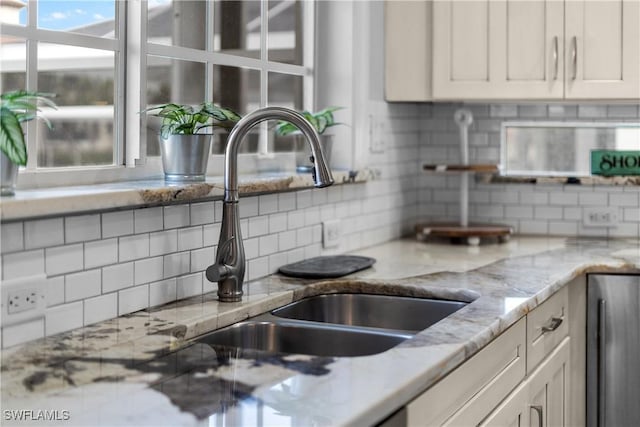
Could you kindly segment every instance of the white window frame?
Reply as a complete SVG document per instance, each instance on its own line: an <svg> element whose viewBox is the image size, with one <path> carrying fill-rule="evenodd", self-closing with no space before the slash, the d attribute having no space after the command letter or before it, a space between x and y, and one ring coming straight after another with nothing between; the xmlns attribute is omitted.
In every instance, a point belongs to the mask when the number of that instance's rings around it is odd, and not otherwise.
<svg viewBox="0 0 640 427"><path fill-rule="evenodd" d="M302 1L303 9L303 23L304 50L303 66L268 61L268 0L261 0L261 55L258 59L231 55L213 51L213 47L208 46L206 51L176 46L170 46L148 43L146 34L147 18L147 0L116 0L116 39L111 39L37 28L37 0L28 0L28 17L26 26L3 24L1 33L25 39L27 44L27 90L37 90L37 45L40 41L114 51L115 59L114 132L115 136L114 165L43 168L36 168L37 155L35 121L27 123L27 144L29 164L21 170L18 185L18 189L39 188L57 186L84 185L162 177L162 168L160 157L146 157L146 116L139 113L146 105L146 58L148 54L207 63L206 97L212 97L212 78L214 65L238 66L259 71L261 84L260 107L268 105L268 72L275 72L303 76L304 108L313 109L314 93L314 64L315 2L311 0ZM207 30L211 35L214 24L213 8L208 1L207 10ZM256 165L261 155L256 153L248 164ZM213 164L221 164L221 156L214 156ZM266 145L259 148L262 153L266 152Z"/></svg>

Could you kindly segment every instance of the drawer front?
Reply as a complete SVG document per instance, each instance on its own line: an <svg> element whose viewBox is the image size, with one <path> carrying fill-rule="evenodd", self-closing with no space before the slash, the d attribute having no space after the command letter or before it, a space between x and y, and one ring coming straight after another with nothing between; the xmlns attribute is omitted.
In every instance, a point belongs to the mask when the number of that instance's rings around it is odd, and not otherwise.
<svg viewBox="0 0 640 427"><path fill-rule="evenodd" d="M568 334L569 317L568 302L568 286L565 286L527 315L527 374L531 373L547 355L549 355L554 349Z"/></svg>
<svg viewBox="0 0 640 427"><path fill-rule="evenodd" d="M488 408L494 408L525 376L525 338L526 322L524 317L470 359L439 382L407 405L407 426L429 426L445 424L461 408L465 406L464 419L471 419L482 413Z"/></svg>

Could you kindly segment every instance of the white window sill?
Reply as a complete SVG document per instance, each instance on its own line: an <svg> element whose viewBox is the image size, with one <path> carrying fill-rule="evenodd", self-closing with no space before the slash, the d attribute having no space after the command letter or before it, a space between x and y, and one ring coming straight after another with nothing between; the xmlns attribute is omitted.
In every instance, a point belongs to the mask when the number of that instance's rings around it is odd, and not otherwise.
<svg viewBox="0 0 640 427"><path fill-rule="evenodd" d="M156 179L81 186L73 186L28 190L17 190L15 196L0 197L0 221L11 221L58 215L75 214L143 206L152 206L208 200L222 200L224 192L223 176L207 177L206 182L178 184L165 182L164 179ZM274 193L313 188L313 181L310 174L281 173L268 173L270 174L241 175L239 179L240 196ZM365 182L373 176L368 169L358 171L333 171L335 184Z"/></svg>

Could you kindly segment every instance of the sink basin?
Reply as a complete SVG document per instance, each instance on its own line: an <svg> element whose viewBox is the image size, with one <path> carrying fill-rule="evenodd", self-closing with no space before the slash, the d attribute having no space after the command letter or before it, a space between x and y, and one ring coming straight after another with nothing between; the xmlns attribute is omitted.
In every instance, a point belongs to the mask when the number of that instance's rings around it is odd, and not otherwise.
<svg viewBox="0 0 640 427"><path fill-rule="evenodd" d="M273 311L273 315L285 318L344 325L378 328L416 332L423 330L467 305L465 302L381 295L363 294L326 294L300 300Z"/></svg>
<svg viewBox="0 0 640 427"><path fill-rule="evenodd" d="M364 356L383 352L410 338L411 334L404 334L356 329L347 327L340 327L324 324L312 324L300 322L279 320L272 321L266 316L262 316L264 320L252 320L244 321L216 331L197 339L197 342L212 345L250 349L279 353L289 353L322 356L343 357Z"/></svg>

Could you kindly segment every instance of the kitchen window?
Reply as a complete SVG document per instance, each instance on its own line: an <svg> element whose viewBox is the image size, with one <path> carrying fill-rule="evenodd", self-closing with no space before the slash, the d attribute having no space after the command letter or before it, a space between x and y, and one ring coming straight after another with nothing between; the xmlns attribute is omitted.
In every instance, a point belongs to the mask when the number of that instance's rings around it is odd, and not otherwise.
<svg viewBox="0 0 640 427"><path fill-rule="evenodd" d="M24 4L17 0L3 2L3 22L0 28L2 92L23 88L56 94L57 111L45 111L54 126L50 131L42 121L29 121L27 129L29 161L19 180L21 186L32 187L91 183L132 179L161 175L157 138L159 121L138 112L148 107L169 102L197 104L209 100L244 114L269 104L297 109L311 108L313 99L313 3L301 0L149 0L135 1L97 0L68 1L30 0ZM248 136L242 147L244 152L272 158L275 152L290 152L296 149L288 139L279 140L269 135L265 128ZM214 145L214 154L223 154L226 136L221 134Z"/></svg>

